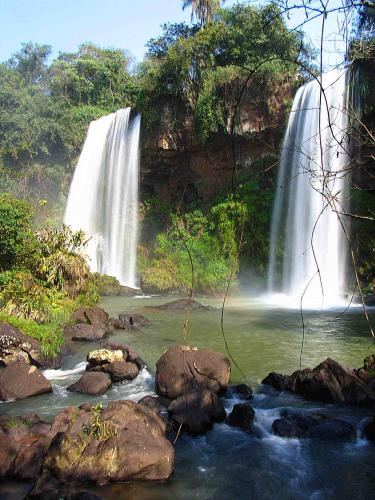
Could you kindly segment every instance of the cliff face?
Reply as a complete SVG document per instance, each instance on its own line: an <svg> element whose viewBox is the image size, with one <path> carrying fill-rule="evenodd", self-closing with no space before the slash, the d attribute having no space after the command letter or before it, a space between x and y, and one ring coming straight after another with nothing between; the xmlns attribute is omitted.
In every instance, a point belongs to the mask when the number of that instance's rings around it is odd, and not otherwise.
<svg viewBox="0 0 375 500"><path fill-rule="evenodd" d="M144 129L142 135L141 186L141 198L145 199L154 196L171 204L179 203L184 192L184 202L189 203L197 199L207 204L219 193L230 186L234 164L240 176L251 174L254 161L265 155L276 154L279 149L285 123L286 104L290 99L292 91L290 85L279 89L265 104L246 95L241 102L237 131L235 136L229 134L231 117L227 117L226 129L213 135L204 144L200 141L195 129L194 118L189 110L178 99L160 100L155 106L159 124L153 128Z"/></svg>

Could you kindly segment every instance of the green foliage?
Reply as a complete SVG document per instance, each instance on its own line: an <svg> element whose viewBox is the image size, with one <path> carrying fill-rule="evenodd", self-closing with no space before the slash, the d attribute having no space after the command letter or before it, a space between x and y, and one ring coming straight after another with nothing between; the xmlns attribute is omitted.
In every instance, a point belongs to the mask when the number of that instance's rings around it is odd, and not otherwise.
<svg viewBox="0 0 375 500"><path fill-rule="evenodd" d="M13 267L30 258L30 254L35 243L35 239L30 229L30 223L33 213L30 206L26 202L12 198L9 194L0 194L0 271L4 271L9 270Z"/></svg>
<svg viewBox="0 0 375 500"><path fill-rule="evenodd" d="M121 286L118 280L114 277L106 275L103 275L99 273L92 273L91 278L92 282L96 288L97 292L100 296L113 295L118 295L121 290Z"/></svg>

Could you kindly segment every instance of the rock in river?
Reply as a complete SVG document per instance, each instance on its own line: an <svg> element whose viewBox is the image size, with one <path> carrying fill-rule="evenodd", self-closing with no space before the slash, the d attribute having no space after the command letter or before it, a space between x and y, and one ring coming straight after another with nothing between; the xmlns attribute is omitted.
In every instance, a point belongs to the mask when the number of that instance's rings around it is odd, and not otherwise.
<svg viewBox="0 0 375 500"><path fill-rule="evenodd" d="M88 324L80 323L73 325L69 325L64 328L64 335L74 341L100 341L109 333L106 327L101 325L93 324Z"/></svg>
<svg viewBox="0 0 375 500"><path fill-rule="evenodd" d="M326 402L345 403L355 404L369 406L375 406L375 391L372 385L359 378L355 370L342 367L339 363L329 358L313 369L298 370L289 376L279 374L272 372L261 383L271 385L278 390L287 390L301 395L307 398L319 400Z"/></svg>
<svg viewBox="0 0 375 500"><path fill-rule="evenodd" d="M68 387L68 390L85 394L92 395L101 395L105 394L112 384L110 376L106 373L89 371L89 372L84 373L78 381Z"/></svg>
<svg viewBox="0 0 375 500"><path fill-rule="evenodd" d="M70 320L75 323L78 323L94 325L104 325L108 321L109 317L108 313L103 309L99 307L95 306L94 307L88 308L81 307L72 313Z"/></svg>
<svg viewBox="0 0 375 500"><path fill-rule="evenodd" d="M343 438L350 439L355 438L356 434L355 428L349 423L337 418L332 418L315 414L301 414L292 414L276 420L272 424L272 428L274 433L282 437L291 438L307 438L330 439L338 439Z"/></svg>
<svg viewBox="0 0 375 500"><path fill-rule="evenodd" d="M143 405L127 401L113 401L104 410L95 406L90 409L79 409L75 414L75 423L63 432L57 433L48 451L43 463L43 468L31 495L47 499L58 498L59 487L62 483L89 482L101 485L111 482L125 482L137 480L166 480L173 473L174 459L174 448L165 437L166 424L156 413Z"/></svg>
<svg viewBox="0 0 375 500"><path fill-rule="evenodd" d="M155 306L147 306L153 308L160 309L158 310L184 311L188 309L194 311L209 311L216 310L212 306L204 305L194 300L182 299L179 299L163 304Z"/></svg>
<svg viewBox="0 0 375 500"><path fill-rule="evenodd" d="M191 390L200 387L206 388L215 393L221 394L226 392L231 369L229 360L223 354L210 350L200 350L195 347L187 346L173 346L166 351L157 362L156 369L155 385L157 394L170 399L174 399Z"/></svg>
<svg viewBox="0 0 375 500"><path fill-rule="evenodd" d="M246 431L250 430L255 416L255 413L252 407L246 404L236 404L233 408L227 419L226 423L231 426L235 427L239 427L241 429Z"/></svg>
<svg viewBox="0 0 375 500"><path fill-rule="evenodd" d="M216 394L205 388L200 387L192 390L172 401L168 407L168 411L171 421L177 431L180 427L185 432L194 436L203 434L212 429L214 423L225 421L226 413L222 403Z"/></svg>
<svg viewBox="0 0 375 500"><path fill-rule="evenodd" d="M16 361L5 368L0 374L0 400L5 401L17 400L46 393L52 392L52 387L49 381L44 376L40 370L34 366L30 366L23 361Z"/></svg>

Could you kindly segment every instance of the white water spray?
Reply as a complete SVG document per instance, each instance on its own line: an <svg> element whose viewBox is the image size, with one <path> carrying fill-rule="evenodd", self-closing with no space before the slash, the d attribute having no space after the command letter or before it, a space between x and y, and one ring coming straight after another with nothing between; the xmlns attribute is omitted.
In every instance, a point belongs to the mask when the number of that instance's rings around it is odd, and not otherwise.
<svg viewBox="0 0 375 500"><path fill-rule="evenodd" d="M343 228L345 221L339 214L345 212L347 208L349 174L348 167L348 149L347 84L348 72L333 71L322 75L322 79L312 81L298 90L294 100L283 144L272 223L270 255L268 277L268 293L277 294L276 301L299 307L301 301L304 307L330 307L343 303L345 286L347 242Z"/></svg>
<svg viewBox="0 0 375 500"><path fill-rule="evenodd" d="M92 271L116 277L121 284L136 288L136 259L138 220L139 153L140 115L130 120L130 108L126 108L94 121L90 124L85 143L75 171L71 185L65 213L64 222L74 230L83 230L90 239L85 250Z"/></svg>

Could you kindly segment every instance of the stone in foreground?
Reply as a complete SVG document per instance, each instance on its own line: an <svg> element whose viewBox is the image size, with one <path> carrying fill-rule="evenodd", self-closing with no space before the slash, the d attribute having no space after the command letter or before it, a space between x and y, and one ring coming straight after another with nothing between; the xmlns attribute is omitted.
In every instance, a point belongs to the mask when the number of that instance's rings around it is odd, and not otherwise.
<svg viewBox="0 0 375 500"><path fill-rule="evenodd" d="M93 396L105 394L112 384L110 376L108 374L100 372L91 372L91 371L82 375L80 379L76 382L68 387L69 391L77 392Z"/></svg>
<svg viewBox="0 0 375 500"><path fill-rule="evenodd" d="M89 482L101 485L111 482L125 482L137 480L167 480L173 472L174 456L174 448L165 437L165 423L156 413L145 406L128 401L113 401L103 410L95 406L90 409L80 409L76 411L74 423L70 423L64 432L57 433L47 453L41 474L31 494L44 499L57 498L62 484L70 483Z"/></svg>
<svg viewBox="0 0 375 500"><path fill-rule="evenodd" d="M349 423L340 419L327 417L322 415L306 414L287 415L283 418L275 420L272 425L273 432L280 437L293 438L299 438L334 439L351 439L355 438L356 434L355 428Z"/></svg>
<svg viewBox="0 0 375 500"><path fill-rule="evenodd" d="M215 393L222 394L226 391L228 384L231 369L229 360L223 354L210 350L200 350L194 347L188 346L173 346L166 351L157 362L156 367L155 385L157 394L170 399L176 398L193 389L201 387L206 388Z"/></svg>
<svg viewBox="0 0 375 500"><path fill-rule="evenodd" d="M169 417L177 432L181 426L181 430L191 435L195 436L203 434L212 429L215 422L224 422L226 413L222 403L216 394L205 388L198 388L190 391L171 402L168 408Z"/></svg>
<svg viewBox="0 0 375 500"><path fill-rule="evenodd" d="M29 397L52 392L52 387L49 381L44 376L40 370L34 366L30 366L23 361L16 361L5 368L0 374L0 401L9 401L23 399Z"/></svg>
<svg viewBox="0 0 375 500"><path fill-rule="evenodd" d="M229 426L237 427L245 431L247 431L251 429L255 415L255 413L252 407L246 404L238 404L233 407L232 411L229 415L226 422Z"/></svg>

